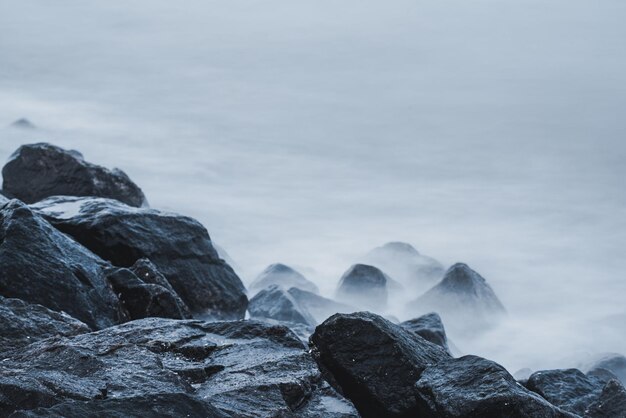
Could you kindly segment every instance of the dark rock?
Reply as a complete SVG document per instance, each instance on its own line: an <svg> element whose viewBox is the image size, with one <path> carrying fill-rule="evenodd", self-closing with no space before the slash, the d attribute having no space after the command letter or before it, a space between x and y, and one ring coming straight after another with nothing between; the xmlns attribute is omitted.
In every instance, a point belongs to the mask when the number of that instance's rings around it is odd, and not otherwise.
<svg viewBox="0 0 626 418"><path fill-rule="evenodd" d="M29 130L36 129L36 126L26 118L20 118L12 123L10 126L14 128Z"/></svg>
<svg viewBox="0 0 626 418"><path fill-rule="evenodd" d="M592 375L586 375L579 370L575 369L560 369L535 372L529 378L525 386L530 390L537 393L553 404L565 410L582 416L588 407L588 406L597 401L607 381L605 379Z"/></svg>
<svg viewBox="0 0 626 418"><path fill-rule="evenodd" d="M107 265L84 247L58 231L24 204L16 200L12 200L0 207L0 294L5 297L21 299L31 303L39 304L56 311L64 311L93 328L99 329L122 322L127 319L114 292L107 281L105 272Z"/></svg>
<svg viewBox="0 0 626 418"><path fill-rule="evenodd" d="M209 323L196 320L176 320L157 318L146 318L96 332L69 338L53 338L34 343L0 363L0 415L4 416L14 411L57 406L62 412L69 401L85 401L96 411L110 406L98 403L103 400L145 399L183 393L210 404L229 416L246 417L294 416L309 417L355 417L356 413L349 402L332 390L322 378L314 362L299 339L286 327L269 325L256 321L215 322Z"/></svg>
<svg viewBox="0 0 626 418"><path fill-rule="evenodd" d="M56 312L37 304L31 304L18 299L0 297L0 353L15 349L19 349L36 341L54 336L72 336L92 331L85 324L64 313Z"/></svg>
<svg viewBox="0 0 626 418"><path fill-rule="evenodd" d="M502 304L484 278L465 264L457 263L447 271L442 281L420 297L408 305L410 312L423 313L435 311L439 313L445 322L447 327L452 328L457 332L472 332L478 329L490 326L497 322L506 312Z"/></svg>
<svg viewBox="0 0 626 418"><path fill-rule="evenodd" d="M119 267L131 267L139 259L148 258L167 279L179 296L194 313L222 319L234 319L243 318L248 303L243 284L230 266L220 259L211 242L208 232L200 223L191 218L144 208L138 209L110 199L95 198L53 197L32 206L41 213L59 230L71 236L104 259Z"/></svg>
<svg viewBox="0 0 626 418"><path fill-rule="evenodd" d="M445 329L440 317L437 313L430 313L401 323L400 326L420 336L428 341L441 347L449 352L449 349Z"/></svg>
<svg viewBox="0 0 626 418"><path fill-rule="evenodd" d="M412 292L422 292L434 284L442 278L445 272L445 268L441 263L434 259L419 253L414 247L407 243L399 242L389 242L382 246L374 249L367 254L363 259L363 263L375 266L391 275Z"/></svg>
<svg viewBox="0 0 626 418"><path fill-rule="evenodd" d="M213 241L212 243L219 257L223 260L229 265L230 265L237 274L240 275L241 269L240 265L236 262L224 248L218 245Z"/></svg>
<svg viewBox="0 0 626 418"><path fill-rule="evenodd" d="M190 319L191 317L188 312L183 310L179 304L179 297L169 289L160 285L151 283L146 283L142 280L130 270L125 268L113 268L107 273L107 278L109 282L118 296L123 308L127 311L130 319L140 319L150 317L157 317L179 319Z"/></svg>
<svg viewBox="0 0 626 418"><path fill-rule="evenodd" d="M80 196L95 196L116 199L131 206L139 207L147 205L145 197L140 188L122 171L118 169L109 170L103 167L86 162L79 152L71 150L70 151L45 143L23 145L12 155L2 171L3 181L3 189L13 197L17 198L27 203L33 203L48 197L57 195Z"/></svg>
<svg viewBox="0 0 626 418"><path fill-rule="evenodd" d="M272 285L271 286L257 293L250 301L248 307L251 317L256 318L269 318L279 321L295 323L314 326L316 322L307 309L300 305L290 293L280 286Z"/></svg>
<svg viewBox="0 0 626 418"><path fill-rule="evenodd" d="M443 361L434 366L424 369L415 385L418 402L422 408L417 416L429 418L442 417L461 417L472 418L495 417L519 418L536 417L571 417L571 415L558 409L539 396L527 390L516 382L514 378L501 366L491 361L475 356L465 356L460 358Z"/></svg>
<svg viewBox="0 0 626 418"><path fill-rule="evenodd" d="M626 390L622 384L617 380L613 379L606 384L597 400L589 406L585 414L585 418L626 418Z"/></svg>
<svg viewBox="0 0 626 418"><path fill-rule="evenodd" d="M336 314L317 327L310 340L313 355L327 380L341 393L352 401L363 417L419 416L420 406L417 402L414 385L424 369L441 361L451 358L443 349L376 315L368 312L361 312L352 314Z"/></svg>
<svg viewBox="0 0 626 418"><path fill-rule="evenodd" d="M293 287L295 287L315 293L319 293L319 289L314 283L307 279L300 273L290 267L283 264L272 264L265 269L249 286L250 293L253 295L261 290L273 285L279 285L286 289Z"/></svg>
<svg viewBox="0 0 626 418"><path fill-rule="evenodd" d="M604 369L608 370L614 374L622 383L622 384L626 384L626 357L619 354L613 353L604 355L595 361L593 363L587 370L592 371L598 369Z"/></svg>
<svg viewBox="0 0 626 418"><path fill-rule="evenodd" d="M387 307L388 290L387 289L388 276L376 267L362 264L355 264L341 277L336 294L336 298L340 301L355 305L360 308L374 311L383 310Z"/></svg>
<svg viewBox="0 0 626 418"><path fill-rule="evenodd" d="M39 408L28 411L20 411L10 415L10 418L34 418L38 417L57 418L158 418L183 417L227 418L228 416L215 408L208 403L188 394L182 393L149 395L116 399L93 400L87 401L69 401L61 403L49 408Z"/></svg>
<svg viewBox="0 0 626 418"><path fill-rule="evenodd" d="M348 305L337 302L331 299L326 298L314 293L304 290L298 288L292 287L288 291L291 296L297 301L299 305L307 310L313 317L317 323L320 323L329 317L337 313L348 313L356 311L356 309Z"/></svg>

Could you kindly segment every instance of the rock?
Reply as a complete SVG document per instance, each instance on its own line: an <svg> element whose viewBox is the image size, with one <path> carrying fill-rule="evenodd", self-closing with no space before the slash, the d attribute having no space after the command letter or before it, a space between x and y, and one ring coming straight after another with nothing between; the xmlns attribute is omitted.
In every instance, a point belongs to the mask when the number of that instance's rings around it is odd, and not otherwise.
<svg viewBox="0 0 626 418"><path fill-rule="evenodd" d="M212 243L219 257L232 267L235 272L240 276L241 276L241 271L242 271L241 267L229 254L224 248L218 245L213 241Z"/></svg>
<svg viewBox="0 0 626 418"><path fill-rule="evenodd" d="M85 324L64 313L56 312L37 304L31 304L18 299L0 297L0 353L15 349L19 349L36 341L54 336L72 336L92 331Z"/></svg>
<svg viewBox="0 0 626 418"><path fill-rule="evenodd" d="M617 380L613 379L606 384L597 400L589 406L585 414L585 418L626 418L626 390L622 384Z"/></svg>
<svg viewBox="0 0 626 418"><path fill-rule="evenodd" d="M574 417L560 410L541 397L527 390L516 382L514 378L501 366L491 361L475 356L465 356L457 359L448 359L424 370L415 384L417 401L422 408L417 416L429 418L442 417L462 417L472 418L495 417L519 418L534 417Z"/></svg>
<svg viewBox="0 0 626 418"><path fill-rule="evenodd" d="M243 284L230 266L220 259L212 244L208 233L202 225L192 218L145 208L133 208L115 200L85 197L52 197L32 206L42 214L59 230L69 235L104 259L119 267L130 267L140 259L147 258L155 265L194 314L200 314L219 319L238 319L244 317L248 302Z"/></svg>
<svg viewBox="0 0 626 418"><path fill-rule="evenodd" d="M190 310L177 293L165 277L149 259L144 258L138 260L130 269L134 274L144 282L161 286L168 290L172 295L181 314L183 319L190 319L192 315Z"/></svg>
<svg viewBox="0 0 626 418"><path fill-rule="evenodd" d="M69 338L53 338L34 343L0 362L0 415L5 416L15 411L57 407L58 411L77 410L76 401L87 403L90 412L131 405L134 399L161 399L183 393L193 398L187 405L198 405L197 401L210 404L228 416L249 417L297 416L306 417L357 417L350 402L338 395L322 378L314 362L299 339L286 327L268 325L257 321L207 322L196 320L177 320L158 318L146 318L96 332ZM147 402L141 401L137 406L138 414Z"/></svg>
<svg viewBox="0 0 626 418"><path fill-rule="evenodd" d="M442 281L407 306L410 312L423 313L435 311L439 313L445 322L447 327L451 328L458 333L472 333L479 329L491 326L499 320L506 312L502 304L484 278L465 264L457 263L447 271Z"/></svg>
<svg viewBox="0 0 626 418"><path fill-rule="evenodd" d="M360 414L365 417L417 416L421 406L417 403L414 386L424 369L441 361L452 358L443 349L376 315L368 312L360 312L351 314L336 314L317 327L310 339L312 353L326 379L341 393L353 402Z"/></svg>
<svg viewBox="0 0 626 418"><path fill-rule="evenodd" d="M95 329L99 329L123 322L128 319L121 308L119 301L106 279L106 264L85 248L54 228L47 222L20 201L12 200L0 207L0 294L5 297L16 298L35 304L39 304L56 311L64 311Z"/></svg>
<svg viewBox="0 0 626 418"><path fill-rule="evenodd" d="M10 126L13 128L28 130L36 129L36 126L26 118L20 118L12 123Z"/></svg>
<svg viewBox="0 0 626 418"><path fill-rule="evenodd" d="M384 310L387 306L388 291L387 288L388 276L376 267L362 264L355 264L341 277L336 294L336 298L340 301L355 305L360 308L375 311Z"/></svg>
<svg viewBox="0 0 626 418"><path fill-rule="evenodd" d="M444 266L438 261L433 258L420 254L414 247L407 243L399 242L389 242L382 246L376 248L371 251L362 259L363 263L374 266L388 273L414 294L419 294L434 284L442 278L445 272Z"/></svg>
<svg viewBox="0 0 626 418"><path fill-rule="evenodd" d="M190 319L191 317L188 312L181 308L177 295L167 288L157 284L150 283L146 283L142 280L130 270L125 268L113 268L107 273L107 278L109 282L118 296L123 308L127 311L130 319L140 319L148 317L157 317L179 319Z"/></svg>
<svg viewBox="0 0 626 418"><path fill-rule="evenodd" d="M400 326L420 336L428 341L441 347L449 352L448 344L444 326L439 315L434 312L400 323Z"/></svg>
<svg viewBox="0 0 626 418"><path fill-rule="evenodd" d="M291 296L297 301L300 306L304 308L313 316L316 324L322 322L329 317L337 313L346 313L355 312L356 309L348 305L340 303L311 292L294 287L291 287L288 291Z"/></svg>
<svg viewBox="0 0 626 418"><path fill-rule="evenodd" d="M513 374L514 378L520 383L525 386L529 378L533 373L533 371L529 368L522 368Z"/></svg>
<svg viewBox="0 0 626 418"><path fill-rule="evenodd" d="M315 326L316 322L307 309L300 305L290 293L280 286L272 285L271 286L257 293L249 302L248 309L252 318L268 318L280 321Z"/></svg>
<svg viewBox="0 0 626 418"><path fill-rule="evenodd" d="M273 285L279 285L286 289L293 287L296 287L314 293L319 293L319 289L314 283L307 279L300 273L290 267L283 264L272 264L265 269L249 286L250 294L254 295L261 290Z"/></svg>
<svg viewBox="0 0 626 418"><path fill-rule="evenodd" d="M20 411L10 415L10 418L35 418L39 417L54 418L98 418L102 417L139 418L199 417L212 418L227 418L228 416L218 410L208 403L185 393L164 393L166 394L151 395L114 399L79 401L69 401L61 403L49 408L39 408L28 411Z"/></svg>
<svg viewBox="0 0 626 418"><path fill-rule="evenodd" d="M19 199L26 203L33 203L48 197L57 195L78 196L95 196L116 199L131 206L139 207L147 205L145 197L140 188L122 171L118 169L109 170L103 167L86 162L81 154L76 151L70 151L45 143L22 145L12 156L2 170L3 182L3 189L11 196Z"/></svg>
<svg viewBox="0 0 626 418"><path fill-rule="evenodd" d="M598 400L607 380L590 374L586 375L579 370L575 369L560 369L535 372L529 378L525 386L530 390L537 393L553 404L565 410L582 416L590 405Z"/></svg>
<svg viewBox="0 0 626 418"><path fill-rule="evenodd" d="M592 364L587 370L592 371L599 369L604 369L608 370L614 374L622 383L622 384L626 384L626 357L620 354L614 353L606 354L595 360Z"/></svg>

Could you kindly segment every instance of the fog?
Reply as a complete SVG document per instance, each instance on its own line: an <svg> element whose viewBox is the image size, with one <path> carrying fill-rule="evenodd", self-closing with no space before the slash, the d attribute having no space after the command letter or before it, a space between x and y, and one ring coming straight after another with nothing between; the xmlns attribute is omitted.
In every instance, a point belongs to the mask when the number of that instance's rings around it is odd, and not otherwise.
<svg viewBox="0 0 626 418"><path fill-rule="evenodd" d="M343 271L368 251L388 241L405 241L447 265L463 260L485 277L508 310L508 318L498 327L473 340L453 341L462 350L499 361L510 370L569 367L605 351L626 353L625 304L626 272L626 117L626 3L620 0L542 0L286 1L156 1L0 0L0 159L6 158L22 143L45 141L80 150L91 162L122 168L142 187L152 207L193 215L207 226L212 238L234 258L246 283L271 262L290 264L318 283L323 293L331 296ZM7 126L24 116L39 128L21 131Z"/></svg>

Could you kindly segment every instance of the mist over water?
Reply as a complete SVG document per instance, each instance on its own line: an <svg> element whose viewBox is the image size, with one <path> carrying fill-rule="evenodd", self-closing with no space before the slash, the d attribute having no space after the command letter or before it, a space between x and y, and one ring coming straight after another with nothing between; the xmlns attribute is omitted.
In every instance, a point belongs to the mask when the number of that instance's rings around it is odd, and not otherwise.
<svg viewBox="0 0 626 418"><path fill-rule="evenodd" d="M188 1L183 4L152 0L103 2L0 0L0 158L7 158L20 144L43 141L80 150L90 162L122 168L143 189L152 207L180 212L198 218L238 265L245 284L270 263L281 262L295 267L317 283L324 295L332 295L342 273L371 249L389 241L405 241L447 266L462 260L486 278L510 314L500 326L473 340L452 340L462 351L497 360L510 370L571 367L595 354L609 351L626 353L626 256L626 120L622 114L626 106L626 4L622 1L540 0L416 1ZM23 116L36 124L37 130L3 128Z"/></svg>

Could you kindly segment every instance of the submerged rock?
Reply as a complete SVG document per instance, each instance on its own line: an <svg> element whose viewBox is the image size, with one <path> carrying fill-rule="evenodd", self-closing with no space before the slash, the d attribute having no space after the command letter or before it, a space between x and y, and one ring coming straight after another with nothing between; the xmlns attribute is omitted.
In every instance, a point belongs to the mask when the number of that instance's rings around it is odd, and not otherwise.
<svg viewBox="0 0 626 418"><path fill-rule="evenodd" d="M26 203L33 203L48 197L57 195L80 196L95 196L115 199L135 207L145 206L147 202L141 189L122 171L118 169L111 170L86 162L79 152L71 150L69 151L47 143L40 143L21 146L12 156L2 170L3 182L3 189L11 196L19 199Z"/></svg>
<svg viewBox="0 0 626 418"><path fill-rule="evenodd" d="M267 318L290 323L295 323L313 326L317 323L306 308L300 305L296 299L287 291L283 288L276 285L272 285L256 294L249 302L248 309L252 318Z"/></svg>
<svg viewBox="0 0 626 418"><path fill-rule="evenodd" d="M491 361L475 356L465 356L460 358L443 361L434 366L425 369L416 382L416 396L421 407L420 417L463 417L472 418L495 417L520 418L535 417L573 417L550 403L538 395L527 390L516 382L514 378L501 366Z"/></svg>
<svg viewBox="0 0 626 418"><path fill-rule="evenodd" d="M442 281L407 306L411 312L424 313L434 311L438 312L449 327L453 328L458 332L472 332L476 330L493 324L499 320L506 311L502 304L492 289L483 277L463 263L458 263L449 268Z"/></svg>
<svg viewBox="0 0 626 418"><path fill-rule="evenodd" d="M597 402L608 380L604 376L600 377L598 375L588 374L586 375L579 370L575 369L561 369L557 370L550 370L535 372L528 379L525 386L530 390L537 393L553 404L565 410L582 416L592 403Z"/></svg>
<svg viewBox="0 0 626 418"><path fill-rule="evenodd" d="M439 315L434 312L400 323L400 326L420 336L430 342L439 346L440 346L449 352L448 342L443 323Z"/></svg>
<svg viewBox="0 0 626 418"><path fill-rule="evenodd" d="M131 399L165 399L176 394L186 394L185 405L210 404L228 416L249 417L297 416L306 417L356 417L355 412L350 402L344 399L328 386L300 340L286 327L269 325L256 321L217 322L209 323L196 320L176 320L157 318L148 318L70 338L54 338L38 342L12 355L0 364L0 415L4 416L14 411L56 407L56 411L77 410L76 401L88 402L89 411L106 410L114 405L130 405ZM139 414L145 406L146 415L150 409L148 402L140 401L132 410Z"/></svg>
<svg viewBox="0 0 626 418"><path fill-rule="evenodd" d="M0 296L0 353L18 349L37 341L54 336L63 336L68 337L92 331L87 325L62 312L55 312L41 305L28 303L19 299L4 298Z"/></svg>
<svg viewBox="0 0 626 418"><path fill-rule="evenodd" d="M311 292L294 287L291 287L288 291L291 296L297 301L299 305L307 310L313 317L316 323L320 323L329 317L337 313L346 313L355 312L356 309L348 305L340 303Z"/></svg>
<svg viewBox="0 0 626 418"><path fill-rule="evenodd" d="M375 266L383 271L387 272L404 286L412 292L421 292L433 285L442 278L445 272L444 266L438 261L433 258L420 254L411 244L400 242L389 242L370 251L363 259L363 263Z"/></svg>
<svg viewBox="0 0 626 418"><path fill-rule="evenodd" d="M353 304L362 309L377 311L383 310L387 307L388 291L387 287L388 277L382 271L375 267L362 264L355 264L341 277L336 293L336 298L341 301Z"/></svg>
<svg viewBox="0 0 626 418"><path fill-rule="evenodd" d="M95 329L107 327L124 321L128 319L120 305L119 301L106 279L106 264L87 249L56 229L20 201L12 200L0 207L0 295L11 298L18 298L31 303L39 304L56 311L64 311Z"/></svg>
<svg viewBox="0 0 626 418"><path fill-rule="evenodd" d="M360 312L352 314L336 314L317 327L310 340L313 355L327 380L341 393L352 401L363 417L418 416L420 407L415 396L414 386L424 369L450 357L443 349L376 315L368 312Z"/></svg>
<svg viewBox="0 0 626 418"><path fill-rule="evenodd" d="M314 293L319 293L318 287L300 273L290 267L283 264L277 263L269 266L250 284L249 289L252 295L272 285L279 285L286 289L293 287L296 287Z"/></svg>
<svg viewBox="0 0 626 418"><path fill-rule="evenodd" d="M243 284L232 268L220 258L212 245L208 232L201 224L192 218L145 208L133 208L115 200L98 198L52 197L32 206L61 231L69 235L104 259L119 267L130 267L140 259L147 258L157 267L192 312L220 319L238 319L244 317L248 302Z"/></svg>

